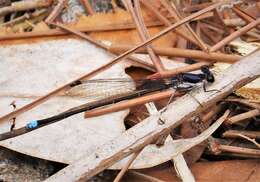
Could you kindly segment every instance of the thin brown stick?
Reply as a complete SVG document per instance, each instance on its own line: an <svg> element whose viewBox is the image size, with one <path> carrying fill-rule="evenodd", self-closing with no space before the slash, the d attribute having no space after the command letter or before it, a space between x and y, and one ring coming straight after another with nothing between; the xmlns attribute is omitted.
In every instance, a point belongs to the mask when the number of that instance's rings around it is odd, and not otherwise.
<svg viewBox="0 0 260 182"><path fill-rule="evenodd" d="M167 26L171 26L172 25L171 21L170 21L165 17L150 3L146 0L141 0L140 2L148 9L163 23ZM190 41L196 45L198 45L199 47L199 45L196 40L185 31L183 31L183 28L179 27L181 28L177 28L174 30L176 34L177 34L186 40Z"/></svg>
<svg viewBox="0 0 260 182"><path fill-rule="evenodd" d="M64 8L67 2L67 0L59 0L58 4L57 4L49 15L46 19L45 22L48 24L52 23L59 15Z"/></svg>
<svg viewBox="0 0 260 182"><path fill-rule="evenodd" d="M237 6L234 6L232 9L236 14L238 16L242 19L246 21L248 23L250 23L256 20L255 18L251 16L247 13L241 9ZM260 27L258 26L255 27L259 30L260 30Z"/></svg>
<svg viewBox="0 0 260 182"><path fill-rule="evenodd" d="M209 30L207 25L202 23L200 24L201 28L201 31L211 42L215 44L219 42L219 41L218 37L216 37L213 35L212 34ZM214 52L213 50L212 52Z"/></svg>
<svg viewBox="0 0 260 182"><path fill-rule="evenodd" d="M89 36L83 33L72 29L64 26L61 24L52 24L60 28L65 31L67 31L71 33L76 35L81 38L87 40L92 43L98 47L99 47L105 50L110 52L109 49L109 47L107 45L93 39ZM132 61L134 63L139 65L139 66L147 68L148 70L155 71L153 65L149 63L147 63L137 58L132 56L128 56L128 59ZM118 55L120 54L116 53L114 54Z"/></svg>
<svg viewBox="0 0 260 182"><path fill-rule="evenodd" d="M121 170L116 177L113 182L119 182L123 176L127 171L131 165L141 152L142 150L139 151L134 153L127 163Z"/></svg>
<svg viewBox="0 0 260 182"><path fill-rule="evenodd" d="M256 142L256 140L248 137L242 134L237 134L237 136L240 136L238 137L243 138L253 143L254 144L259 148L260 148L260 144Z"/></svg>
<svg viewBox="0 0 260 182"><path fill-rule="evenodd" d="M176 20L176 21L180 21L182 18L175 5L173 4L175 3L172 3L172 7L169 3L168 5L168 1L162 0L160 0L161 3L168 11ZM190 33L197 42L197 43L200 47L200 48L206 52L208 52L209 48L208 47L201 39L193 30L189 25L187 22L183 27Z"/></svg>
<svg viewBox="0 0 260 182"><path fill-rule="evenodd" d="M129 173L129 174L142 179L142 181L159 182L167 182L162 180L161 180L157 178L144 174L136 171L131 170L127 172Z"/></svg>
<svg viewBox="0 0 260 182"><path fill-rule="evenodd" d="M115 112L139 105L154 101L160 100L166 98L168 98L174 94L174 96L180 96L181 94L182 93L174 92L173 90L169 90L167 91L151 94L133 99L126 101L120 102L112 105L108 107L97 109L92 110L85 113L85 118L94 117L110 113Z"/></svg>
<svg viewBox="0 0 260 182"><path fill-rule="evenodd" d="M42 10L38 10L32 13L26 13L23 15L17 18L11 20L2 24L0 24L0 26L10 26L22 21L27 20L31 18L35 18L47 12L47 9L40 9Z"/></svg>
<svg viewBox="0 0 260 182"><path fill-rule="evenodd" d="M140 13L141 10L138 7L138 9L134 9L132 5L132 2L128 0L124 0L126 5L127 5L128 9L129 10L134 21L140 37L142 41L149 39L149 34L143 22L143 19L141 14ZM155 54L153 50L152 45L147 45L146 48L149 55L154 65L159 73L163 71L164 69L163 65L159 57ZM137 8L138 6L138 4L136 4L135 7ZM134 2L136 3L136 1Z"/></svg>
<svg viewBox="0 0 260 182"><path fill-rule="evenodd" d="M248 137L253 138L260 139L260 131L254 131L240 130L242 131L236 130L229 130L225 132L222 135L223 137L228 138L237 138L237 134L241 134Z"/></svg>
<svg viewBox="0 0 260 182"><path fill-rule="evenodd" d="M13 12L24 11L32 9L41 8L49 7L53 2L53 0L35 0L33 1L21 1L12 3L11 6L7 6L0 9L0 16L3 16Z"/></svg>
<svg viewBox="0 0 260 182"><path fill-rule="evenodd" d="M157 78L159 76L163 78L171 77L172 76L185 72L189 72L194 71L199 69L203 66L207 66L211 65L211 63L205 62L199 62L194 64L193 64L170 70L167 70L163 72L159 75L157 73L150 77L151 78Z"/></svg>
<svg viewBox="0 0 260 182"><path fill-rule="evenodd" d="M228 152L240 154L251 155L260 157L260 150L255 149L245 148L233 146L224 145L220 145L219 144L218 149L223 152Z"/></svg>
<svg viewBox="0 0 260 182"><path fill-rule="evenodd" d="M210 48L210 52L214 52L217 51L232 41L244 34L250 30L254 28L258 25L260 24L260 18L258 18L258 19L252 22L240 29L239 29L225 38L221 41L216 44Z"/></svg>
<svg viewBox="0 0 260 182"><path fill-rule="evenodd" d="M191 15L176 23L165 29L148 40L142 43L130 50L126 52L115 58L108 63L91 72L81 76L81 77L77 78L70 82L52 91L45 95L26 105L12 112L5 115L0 118L0 122L2 122L5 120L11 119L18 116L26 111L35 107L44 102L50 98L56 95L60 92L70 87L71 84L74 83L79 80L84 79L90 78L107 69L119 62L124 58L125 58L133 53L140 48L147 45L153 41L164 35L177 27L178 27L190 20L195 18L212 10L218 7L224 3L217 3L213 5L198 12ZM70 29L70 32L72 32L76 34L82 34L81 32L75 31ZM63 30L68 30L68 28L67 28Z"/></svg>
<svg viewBox="0 0 260 182"><path fill-rule="evenodd" d="M257 2L256 4L258 9L260 10L260 2Z"/></svg>
<svg viewBox="0 0 260 182"><path fill-rule="evenodd" d="M205 2L207 3L193 4L195 5L185 6L183 9L183 11L189 13L191 13L195 11L198 11L211 5L212 5L212 2Z"/></svg>
<svg viewBox="0 0 260 182"><path fill-rule="evenodd" d="M90 15L94 15L95 12L94 11L92 8L92 7L88 0L80 0L80 1L84 8L86 12Z"/></svg>
<svg viewBox="0 0 260 182"><path fill-rule="evenodd" d="M234 124L247 119L257 116L260 114L260 111L257 109L256 109L240 114L236 115L232 117L227 120L227 123L232 124Z"/></svg>
<svg viewBox="0 0 260 182"><path fill-rule="evenodd" d="M7 40L31 38L40 37L53 36L57 36L66 35L70 33L59 29L51 29L51 30L31 32L13 33L12 33L5 35L0 35L0 40ZM89 26L87 25L83 27L78 28L74 28L78 31L85 32L96 32L113 31L124 30L135 29L135 25L132 23L127 23L123 24L119 23L114 23L116 24L102 25L97 25L93 26L91 25ZM146 24L149 27L153 27L162 26L163 24L157 21L147 21Z"/></svg>
<svg viewBox="0 0 260 182"><path fill-rule="evenodd" d="M241 59L241 56L233 55L229 54L217 53L206 53L202 51L197 50L193 50L177 48L170 48L153 47L153 49L155 52L157 54L161 56L178 57L190 58L195 59L199 61L202 60L208 62L216 61L217 62L234 63L240 59ZM133 45L120 45L116 44L118 45L111 45L109 48L110 51L116 53L121 53L134 47ZM136 50L136 53L141 53L143 54L148 52L143 48Z"/></svg>
<svg viewBox="0 0 260 182"><path fill-rule="evenodd" d="M260 104L251 102L249 100L237 98L231 99L233 98L227 98L229 99L225 99L224 101L229 102L235 102L240 103L253 108L260 110Z"/></svg>

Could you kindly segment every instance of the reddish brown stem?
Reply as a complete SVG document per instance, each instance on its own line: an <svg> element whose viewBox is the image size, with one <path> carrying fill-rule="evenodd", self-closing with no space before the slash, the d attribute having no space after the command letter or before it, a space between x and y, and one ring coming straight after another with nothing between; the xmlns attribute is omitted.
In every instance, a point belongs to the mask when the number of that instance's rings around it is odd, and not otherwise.
<svg viewBox="0 0 260 182"><path fill-rule="evenodd" d="M48 24L52 23L59 15L65 6L65 5L67 2L67 0L59 0L58 4L56 5L50 14L46 19L45 22Z"/></svg>
<svg viewBox="0 0 260 182"><path fill-rule="evenodd" d="M180 93L169 90L170 91L159 92L161 93L156 93L133 99L115 104L112 105L112 106L94 110L86 112L85 115L86 118L99 116L102 115L110 113L115 112L139 105L154 101L160 100L162 99L171 97L174 93L174 96L180 96Z"/></svg>
<svg viewBox="0 0 260 182"><path fill-rule="evenodd" d="M225 38L221 41L216 44L210 48L210 52L214 52L220 49L224 46L226 45L237 38L246 33L250 30L254 28L260 24L260 18L258 18L258 19L254 21L240 29L231 34Z"/></svg>
<svg viewBox="0 0 260 182"><path fill-rule="evenodd" d="M229 152L234 153L247 155L251 155L260 157L260 150L255 149L245 148L233 146L223 145L219 145L218 148L221 152Z"/></svg>
<svg viewBox="0 0 260 182"><path fill-rule="evenodd" d="M161 75L155 74L150 77L151 78L157 78L158 76L162 78L165 78L169 77L185 72L189 72L197 70L201 68L202 66L206 66L211 65L211 63L203 62L198 62L200 63L196 63L191 65L185 66L171 70L167 70L160 74Z"/></svg>
<svg viewBox="0 0 260 182"><path fill-rule="evenodd" d="M136 11L133 9L132 2L127 0L125 0L125 4L127 5L128 9L129 10L136 25L136 27L138 31L140 37L143 42L149 38L149 34L143 22L143 21L142 17L140 13L140 9L137 9ZM159 73L163 71L164 69L164 68L161 61L159 57L155 54L151 45L147 45L146 48L149 55L154 65ZM138 4L136 4L135 7L138 7Z"/></svg>
<svg viewBox="0 0 260 182"><path fill-rule="evenodd" d="M227 120L227 123L232 124L234 124L241 121L257 116L260 114L260 111L257 109L256 109L240 114L236 115L232 117Z"/></svg>
<svg viewBox="0 0 260 182"><path fill-rule="evenodd" d="M260 131L252 131L240 130L242 131L234 130L229 130L227 131L222 134L223 137L228 138L238 138L238 134L242 134L243 135L251 138L260 139Z"/></svg>
<svg viewBox="0 0 260 182"><path fill-rule="evenodd" d="M237 15L238 16L242 19L246 21L248 23L250 23L256 20L256 19L248 14L237 6L234 6L232 9ZM258 26L255 27L259 30L260 30L260 27Z"/></svg>
<svg viewBox="0 0 260 182"><path fill-rule="evenodd" d="M92 7L88 0L80 0L80 2L83 6L86 12L90 15L94 15L95 12L94 11L92 8Z"/></svg>
<svg viewBox="0 0 260 182"><path fill-rule="evenodd" d="M169 48L153 47L153 49L155 52L157 54L161 56L177 57L181 57L188 58L197 59L198 61L203 60L207 62L217 61L218 62L234 63L240 59L241 57L236 55L232 55L220 53L206 53L202 51L185 49L177 48ZM113 45L109 47L109 49L111 52L120 53L124 52L130 49L135 46L127 45ZM136 53L147 53L147 51L143 48L136 50Z"/></svg>
<svg viewBox="0 0 260 182"><path fill-rule="evenodd" d="M170 21L165 17L154 7L153 6L153 5L146 0L141 0L141 3L148 9L163 23L167 26L168 26L172 25L171 21ZM179 35L186 40L190 41L195 44L199 46L199 45L195 39L189 35L188 35L186 31L182 30L184 29L180 27L181 28L176 28L174 31Z"/></svg>
<svg viewBox="0 0 260 182"><path fill-rule="evenodd" d="M188 23L184 25L183 28L189 32L197 42L197 46L198 44L200 48L205 51L208 52L208 47L200 38L192 29L189 25ZM167 3L168 2L164 0L160 0L160 1L162 4L168 11L176 20L176 21L180 21L182 18L178 11L176 7L173 7L173 8Z"/></svg>

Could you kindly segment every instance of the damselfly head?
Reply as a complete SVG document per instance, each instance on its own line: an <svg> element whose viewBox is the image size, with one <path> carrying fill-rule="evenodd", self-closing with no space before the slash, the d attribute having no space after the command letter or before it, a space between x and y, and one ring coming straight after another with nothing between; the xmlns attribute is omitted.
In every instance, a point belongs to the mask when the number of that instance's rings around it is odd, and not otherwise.
<svg viewBox="0 0 260 182"><path fill-rule="evenodd" d="M213 73L211 72L208 66L203 66L202 65L201 70L205 75L205 77L208 82L213 83L215 80Z"/></svg>

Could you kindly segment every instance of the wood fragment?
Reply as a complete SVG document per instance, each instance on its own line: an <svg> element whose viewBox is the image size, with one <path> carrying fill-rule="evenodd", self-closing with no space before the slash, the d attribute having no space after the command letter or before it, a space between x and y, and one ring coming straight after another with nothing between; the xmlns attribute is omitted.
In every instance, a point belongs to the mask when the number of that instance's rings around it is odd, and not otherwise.
<svg viewBox="0 0 260 182"><path fill-rule="evenodd" d="M92 110L85 113L85 116L86 118L99 116L101 115L119 111L122 110L139 105L154 101L160 100L166 98L171 97L172 94L174 94L174 96L180 96L181 94L182 93L177 93L172 90L168 90L170 91L167 91L151 94L141 97L140 97L126 101L120 102L111 106L103 108L97 109Z"/></svg>
<svg viewBox="0 0 260 182"><path fill-rule="evenodd" d="M235 102L240 103L253 108L260 110L260 104L251 102L249 100L243 99L237 98L239 99L234 98L236 99L229 98L227 99L226 99L223 101L230 102Z"/></svg>
<svg viewBox="0 0 260 182"><path fill-rule="evenodd" d="M260 18L258 18L258 19L241 28L242 29L239 29L233 33L226 37L222 40L210 48L210 52L214 52L217 51L222 48L222 47L226 45L240 36L244 34L250 30L254 28L260 24Z"/></svg>
<svg viewBox="0 0 260 182"><path fill-rule="evenodd" d="M52 23L59 15L64 8L67 2L67 0L59 0L57 5L56 5L52 11L46 19L45 22L48 24Z"/></svg>
<svg viewBox="0 0 260 182"><path fill-rule="evenodd" d="M53 36L58 36L71 34L69 32L63 31L59 29L53 29L49 30L36 32L30 32L12 33L8 34L0 35L0 40L12 40L30 38L40 37ZM78 31L85 32L87 33L90 32L100 32L109 31L126 30L130 30L135 29L135 27L134 23L123 23L125 24L119 23L112 23L114 24L104 25L101 24L93 26L91 25L85 25L84 27L76 28L78 27L74 28ZM164 24L158 21L146 21L145 24L148 27L160 27ZM190 21L196 20L196 18L195 18L192 20Z"/></svg>
<svg viewBox="0 0 260 182"><path fill-rule="evenodd" d="M236 134L241 134L248 137L253 138L260 139L260 131L254 131L240 130L242 131L236 130L229 130L225 132L221 135L224 137L229 138L237 138L238 135Z"/></svg>
<svg viewBox="0 0 260 182"><path fill-rule="evenodd" d="M184 12L191 13L197 11L198 11L211 5L212 5L212 2L208 2L204 3L201 3L188 6L184 7L183 10Z"/></svg>
<svg viewBox="0 0 260 182"><path fill-rule="evenodd" d="M66 32L59 29L51 29L51 30L36 32L25 32L12 34L4 35L0 35L0 40L9 40L18 39L33 38L37 37L56 36L67 35L71 33L67 32ZM100 25L90 26L86 25L86 27L76 28L74 28L78 31L89 33L90 32L100 32L109 31L126 30L133 29L135 28L134 24L130 23L132 24L118 24L104 25ZM159 22L146 22L147 26L150 27L154 27L161 26L161 23Z"/></svg>
<svg viewBox="0 0 260 182"><path fill-rule="evenodd" d="M170 21L165 17L151 4L147 1L145 0L141 0L143 1L140 1L144 6L152 12L153 12L153 13L161 22L167 26L168 26L172 25L171 21ZM184 29L180 27L181 28L177 28L174 30L176 34L180 35L182 37L186 40L188 40L195 44L198 44L199 45L195 39L184 30L186 29L182 30Z"/></svg>
<svg viewBox="0 0 260 182"><path fill-rule="evenodd" d="M234 6L232 9L237 15L248 23L250 23L256 20L255 18L251 16L247 13L241 9L237 6ZM260 27L258 26L255 27L259 30L260 30Z"/></svg>
<svg viewBox="0 0 260 182"><path fill-rule="evenodd" d="M234 124L244 120L252 118L259 115L260 113L260 111L257 109L256 109L240 114L236 115L230 118L226 121L228 124Z"/></svg>
<svg viewBox="0 0 260 182"><path fill-rule="evenodd" d="M221 152L227 152L241 154L247 155L251 156L249 155L260 157L260 150L248 148L244 148L235 146L221 145L219 145L218 148Z"/></svg>
<svg viewBox="0 0 260 182"><path fill-rule="evenodd" d="M132 155L132 156L124 167L125 168L122 168L118 175L116 177L113 182L119 182L123 176L127 171L128 169L140 153L142 150L141 150L137 152Z"/></svg>
<svg viewBox="0 0 260 182"><path fill-rule="evenodd" d="M80 2L83 6L85 10L87 13L87 14L92 15L94 15L95 12L94 11L92 8L92 7L88 0L80 0Z"/></svg>
<svg viewBox="0 0 260 182"><path fill-rule="evenodd" d="M177 175L178 173L180 177L183 182L195 182L195 179L193 175L188 167L184 158L182 154L178 154L180 155L174 156L172 160L174 164L176 172L177 172Z"/></svg>
<svg viewBox="0 0 260 182"><path fill-rule="evenodd" d="M14 12L23 11L39 8L44 8L48 7L52 4L53 0L31 0L27 1L21 1L12 3L11 6L4 7L0 9L0 16L3 16L10 13Z"/></svg>
<svg viewBox="0 0 260 182"><path fill-rule="evenodd" d="M142 181L157 182L167 182L162 180L161 180L151 176L135 171L131 170L128 172L131 176L132 175L142 179Z"/></svg>
<svg viewBox="0 0 260 182"><path fill-rule="evenodd" d="M26 13L23 15L17 18L11 20L2 24L0 24L0 26L11 26L19 22L21 22L25 20L27 20L31 18L34 18L46 13L47 11L47 9L42 9L37 11L36 11L30 14L31 13Z"/></svg>
<svg viewBox="0 0 260 182"><path fill-rule="evenodd" d="M202 51L196 50L192 50L177 48L169 48L153 47L156 54L161 55L159 56L179 57L190 58L195 59L199 61L202 60L207 62L207 61L211 62L212 61L230 63L234 63L240 59L242 57L240 56L227 54L221 53L213 53L215 52L210 53L206 53ZM109 48L110 51L116 53L121 53L126 51L134 47L135 46L127 45L111 45ZM136 53L141 53L143 54L148 52L143 48L136 50Z"/></svg>
<svg viewBox="0 0 260 182"><path fill-rule="evenodd" d="M135 9L133 8L132 3L132 2L128 0L124 0L129 10L136 25L136 27L138 31L140 37L142 41L148 40L150 36L149 35L148 31L145 26L144 23L144 21L141 14L140 15L141 10L139 5L137 1L135 1ZM163 71L164 69L164 67L162 63L160 58L154 53L153 48L151 45L147 45L146 48L149 55L155 67L159 73Z"/></svg>
<svg viewBox="0 0 260 182"><path fill-rule="evenodd" d="M199 62L194 64L193 64L177 68L170 70L166 70L161 73L160 74L156 73L151 76L148 77L151 78L159 78L157 77L165 78L169 77L185 72L189 72L201 69L202 66L208 66L212 64L208 62Z"/></svg>
<svg viewBox="0 0 260 182"><path fill-rule="evenodd" d="M8 6L12 5L11 4L11 0L0 0L0 8Z"/></svg>
<svg viewBox="0 0 260 182"><path fill-rule="evenodd" d="M160 1L162 4L174 18L178 21L180 21L182 18L180 14L177 9L177 7L172 2L171 6L168 1L160 0ZM189 32L196 41L199 46L203 51L208 52L208 47L203 41L193 30L190 26L189 24L186 24L182 27L188 32ZM175 7L172 7L173 6Z"/></svg>
<svg viewBox="0 0 260 182"><path fill-rule="evenodd" d="M256 142L256 140L248 137L244 135L239 133L240 134L235 134L239 137L245 139L253 143L254 144L260 149L260 144Z"/></svg>

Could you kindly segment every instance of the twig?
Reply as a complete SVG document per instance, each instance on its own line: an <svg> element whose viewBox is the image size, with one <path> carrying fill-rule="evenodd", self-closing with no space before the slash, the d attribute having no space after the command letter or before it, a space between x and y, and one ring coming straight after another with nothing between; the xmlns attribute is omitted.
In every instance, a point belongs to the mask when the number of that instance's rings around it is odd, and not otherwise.
<svg viewBox="0 0 260 182"><path fill-rule="evenodd" d="M171 26L172 25L171 21L170 21L165 17L154 7L153 6L153 5L146 0L141 0L140 2L156 16L159 20L167 26ZM178 28L174 29L175 33L179 35L185 39L192 42L193 43L199 46L199 44L197 42L192 36L188 35L186 31L183 31L183 28L179 27L181 28Z"/></svg>
<svg viewBox="0 0 260 182"><path fill-rule="evenodd" d="M0 16L3 16L10 13L20 11L24 11L32 9L40 8L44 8L48 7L52 4L53 0L31 0L29 1L21 1L12 3L11 6L4 7L0 9Z"/></svg>
<svg viewBox="0 0 260 182"><path fill-rule="evenodd" d="M260 157L260 150L254 149L245 148L233 146L223 145L219 145L218 148L221 152L227 152L240 154L249 155L256 156Z"/></svg>
<svg viewBox="0 0 260 182"><path fill-rule="evenodd" d="M235 99L229 98L228 98L223 101L230 102L237 102L253 108L260 110L260 104L250 102L249 100L236 98Z"/></svg>
<svg viewBox="0 0 260 182"><path fill-rule="evenodd" d="M241 134L248 137L253 138L260 139L260 131L250 131L244 130L240 131L236 130L229 130L225 132L221 135L224 137L231 138L237 138L238 135L236 134Z"/></svg>
<svg viewBox="0 0 260 182"><path fill-rule="evenodd" d="M56 5L52 11L46 19L45 21L47 24L51 24L59 15L64 8L67 2L67 0L59 0L57 5Z"/></svg>
<svg viewBox="0 0 260 182"><path fill-rule="evenodd" d="M0 24L0 26L8 26L13 25L19 22L30 19L30 18L34 18L43 14L47 12L47 9L42 9L35 12L31 13L26 13L23 15L19 17L9 21L2 24Z"/></svg>
<svg viewBox="0 0 260 182"><path fill-rule="evenodd" d="M90 15L94 15L95 12L94 11L92 8L92 7L88 0L80 0L80 1L84 8L86 12Z"/></svg>
<svg viewBox="0 0 260 182"><path fill-rule="evenodd" d="M189 72L194 71L199 69L203 66L207 66L212 64L211 63L205 62L199 62L194 64L193 64L177 68L170 70L165 70L164 72L160 73L161 74L156 73L148 77L149 78L156 78L160 77L161 78L165 78L173 76L184 72Z"/></svg>
<svg viewBox="0 0 260 182"><path fill-rule="evenodd" d="M124 0L128 8L135 23L140 37L142 41L149 39L149 34L143 22L142 16L140 13L141 10L137 7L139 7L137 1L135 1L135 9L133 8L132 3L132 2L128 0ZM155 54L151 45L147 45L146 48L149 55L154 65L159 73L161 73L164 69L163 65L160 58Z"/></svg>
<svg viewBox="0 0 260 182"><path fill-rule="evenodd" d="M175 95L173 96L180 96L181 93L177 93L171 90L163 92L161 92L147 95L147 96L140 97L126 101L121 102L116 104L114 104L109 107L102 108L89 111L85 113L85 117L89 118L90 117L94 117L110 113L115 112L126 109L132 107L150 102L159 100L170 97L174 92Z"/></svg>
<svg viewBox="0 0 260 182"><path fill-rule="evenodd" d="M139 151L134 153L127 163L124 167L125 168L122 168L118 175L116 177L113 182L119 182L123 176L127 171L130 166L138 156L141 152L142 150Z"/></svg>
<svg viewBox="0 0 260 182"><path fill-rule="evenodd" d="M185 6L183 9L184 12L191 13L197 11L198 11L211 5L212 5L212 2L208 2L204 3L196 4L189 6Z"/></svg>
<svg viewBox="0 0 260 182"><path fill-rule="evenodd" d="M0 40L8 40L29 38L40 37L52 36L65 35L69 34L70 33L59 29L51 29L51 30L32 32L28 32L18 33L3 35L0 36ZM75 28L77 31L86 32L98 32L111 31L124 30L135 29L135 25L132 23L127 23L123 24L119 23L112 24L114 23L107 25L91 25L89 26L87 25L83 27ZM164 25L159 22L151 21L149 21L145 24L149 27L153 27L160 26Z"/></svg>
<svg viewBox="0 0 260 182"><path fill-rule="evenodd" d="M209 40L215 44L219 42L219 41L218 37L216 37L213 35L212 34L209 30L207 25L202 23L200 24L201 28L201 31ZM213 50L212 52L214 52Z"/></svg>
<svg viewBox="0 0 260 182"><path fill-rule="evenodd" d="M258 19L252 22L240 29L239 29L225 38L221 41L216 44L210 48L210 52L214 52L218 50L229 43L234 40L240 36L244 34L250 30L254 28L258 25L260 24L260 18L258 18Z"/></svg>
<svg viewBox="0 0 260 182"><path fill-rule="evenodd" d="M140 178L143 180L141 181L159 182L167 182L156 178L142 173L135 171L129 170L131 171L128 171L129 174Z"/></svg>
<svg viewBox="0 0 260 182"><path fill-rule="evenodd" d="M184 158L182 154L178 154L180 155L174 156L172 160L174 164L175 168L175 170L180 177L183 182L195 182L195 179L193 175L188 167Z"/></svg>
<svg viewBox="0 0 260 182"><path fill-rule="evenodd" d="M251 16L237 6L234 6L232 9L238 16L247 22L250 23L256 20L256 19ZM260 27L258 26L255 27L259 30L260 30Z"/></svg>
<svg viewBox="0 0 260 182"><path fill-rule="evenodd" d="M256 142L256 140L248 137L242 134L234 134L249 141L256 145L259 149L260 148L260 144Z"/></svg>
<svg viewBox="0 0 260 182"><path fill-rule="evenodd" d="M78 36L79 37L89 41L90 42L99 47L107 51L109 51L109 47L101 42L97 41L93 39L89 36L83 33L64 26L61 24L52 24L54 25L65 31L69 32ZM132 61L132 62L141 66L142 67L144 67L149 70L154 71L156 71L155 70L152 64L147 63L133 56L128 56L128 59ZM111 64L115 64L117 63L113 63ZM106 67L104 70L107 69ZM115 54L118 55L120 54Z"/></svg>
<svg viewBox="0 0 260 182"><path fill-rule="evenodd" d="M236 115L228 119L227 122L229 124L234 124L241 121L257 116L260 114L260 111L257 109L256 109L240 114Z"/></svg>
<svg viewBox="0 0 260 182"><path fill-rule="evenodd" d="M242 57L240 56L227 54L219 53L206 53L202 51L196 50L192 50L177 48L170 48L153 47L153 49L155 52L157 54L161 56L178 57L182 57L196 59L199 61L202 60L208 62L216 61L219 62L234 63L240 59ZM109 48L110 51L116 53L121 53L126 51L134 47L135 46L127 45L111 45ZM147 53L147 51L143 48L136 50L136 53Z"/></svg>
<svg viewBox="0 0 260 182"><path fill-rule="evenodd" d="M190 33L197 42L197 46L198 44L203 51L208 52L208 47L201 39L192 29L189 25L190 24L185 24L183 27ZM177 21L180 21L182 18L177 9L175 5L174 4L173 2L172 5L173 6L175 7L171 7L169 3L168 5L168 1L162 0L160 0L161 3L168 11Z"/></svg>

